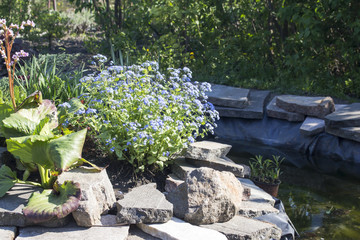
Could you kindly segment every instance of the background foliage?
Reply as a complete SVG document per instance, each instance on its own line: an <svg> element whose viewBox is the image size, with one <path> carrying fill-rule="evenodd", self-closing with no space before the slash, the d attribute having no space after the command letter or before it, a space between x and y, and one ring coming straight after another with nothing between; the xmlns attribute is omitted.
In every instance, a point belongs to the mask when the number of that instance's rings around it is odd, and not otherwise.
<svg viewBox="0 0 360 240"><path fill-rule="evenodd" d="M159 60L162 68L177 66L188 66L192 69L197 80L206 80L231 85L259 88L271 88L290 92L318 94L329 94L341 97L347 96L360 97L359 52L360 25L359 12L360 3L355 0L320 0L316 1L304 0L300 1L290 0L277 1L271 0L214 0L202 1L176 0L156 0L152 1L136 0L115 0L114 3L107 1L102 6L100 1L95 0L91 2L75 1L79 9L90 8L95 12L97 22L102 26L106 40L122 51L124 56L130 56L130 62L134 63L144 61L144 57L151 60Z"/></svg>

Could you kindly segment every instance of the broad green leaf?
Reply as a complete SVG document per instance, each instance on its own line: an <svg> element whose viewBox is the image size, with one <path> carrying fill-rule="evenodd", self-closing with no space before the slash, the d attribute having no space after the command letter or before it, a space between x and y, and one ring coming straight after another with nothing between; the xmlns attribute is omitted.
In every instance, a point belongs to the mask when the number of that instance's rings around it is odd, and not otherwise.
<svg viewBox="0 0 360 240"><path fill-rule="evenodd" d="M79 160L81 157L82 149L85 141L87 129L83 129L83 130L66 135L56 139L50 141L47 151L48 156L50 157L55 166L56 170L60 170L62 171L66 170Z"/></svg>
<svg viewBox="0 0 360 240"><path fill-rule="evenodd" d="M2 121L2 132L6 138L15 137L19 137L27 135L33 135L37 127L41 122L41 121L47 117L50 120L42 126L43 132L48 133L51 131L49 130L56 128L58 123L56 107L50 100L44 100L38 107L34 108L25 109L21 109L15 113L10 114L10 116L6 118Z"/></svg>
<svg viewBox="0 0 360 240"><path fill-rule="evenodd" d="M65 181L60 187L57 182L54 185L54 189L46 189L41 193L36 192L32 194L27 205L23 210L23 214L29 219L35 223L47 221L53 218L62 218L74 211L78 208L81 196L80 185L71 181Z"/></svg>
<svg viewBox="0 0 360 240"><path fill-rule="evenodd" d="M54 164L49 154L48 146L51 139L55 137L52 135L31 135L31 136L11 138L6 140L7 146L7 150L11 153L16 157L20 158L21 161L25 163L30 163L34 164L35 163L40 165L47 169L51 169L54 168Z"/></svg>
<svg viewBox="0 0 360 240"><path fill-rule="evenodd" d="M10 168L5 165L2 165L0 169L0 197L3 197L9 189L11 189L14 185L16 181L16 173L11 170Z"/></svg>

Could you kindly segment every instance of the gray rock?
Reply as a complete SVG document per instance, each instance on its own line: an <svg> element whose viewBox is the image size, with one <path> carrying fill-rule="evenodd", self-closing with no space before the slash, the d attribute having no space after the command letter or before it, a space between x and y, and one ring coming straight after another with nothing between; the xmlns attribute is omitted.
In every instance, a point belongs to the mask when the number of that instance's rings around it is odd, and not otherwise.
<svg viewBox="0 0 360 240"><path fill-rule="evenodd" d="M137 226L145 232L155 237L165 240L198 240L202 239L213 240L227 240L226 236L219 232L211 229L208 229L197 226L192 225L179 219L173 217L170 221L160 224L137 224Z"/></svg>
<svg viewBox="0 0 360 240"><path fill-rule="evenodd" d="M173 204L173 215L179 218L184 219L186 214L188 210L188 204L187 189L185 181L182 180L178 178L173 174L170 174L166 180L166 184L165 187L166 193L165 195L167 200Z"/></svg>
<svg viewBox="0 0 360 240"><path fill-rule="evenodd" d="M249 176L250 169L245 169L250 167L243 165L234 163L229 161L222 158L213 158L215 159L203 160L191 159L187 159L187 161L195 166L200 167L207 167L220 171L227 171L231 172L237 177L242 177Z"/></svg>
<svg viewBox="0 0 360 240"><path fill-rule="evenodd" d="M242 178L238 178L239 182L240 181L244 188L249 188L251 191L250 199L248 200L255 202L259 202L268 203L272 206L274 206L275 202L275 200L271 195L267 193L263 190L254 184L250 179Z"/></svg>
<svg viewBox="0 0 360 240"><path fill-rule="evenodd" d="M223 157L227 155L230 150L232 146L227 144L223 144L215 142L209 141L199 141L191 144L189 146L185 154L185 157L188 158L202 160L209 160Z"/></svg>
<svg viewBox="0 0 360 240"><path fill-rule="evenodd" d="M228 107L239 108L243 108L247 106L248 104L249 89L239 88L222 85L220 85L212 84L212 92L208 92L208 101L215 105Z"/></svg>
<svg viewBox="0 0 360 240"><path fill-rule="evenodd" d="M189 173L186 182L188 202L188 210L185 215L184 220L197 225L204 224L208 224L216 222L224 222L229 220L240 210L243 193L243 188L241 184L231 172L222 172L203 167L202 168L196 169Z"/></svg>
<svg viewBox="0 0 360 240"><path fill-rule="evenodd" d="M161 192L156 189L156 184L154 183L149 184L134 188L131 192L127 193L122 200L117 201L116 205L117 207L117 223L128 223L132 224L139 223L161 223L166 222L172 218L173 214L173 205L166 200L165 196Z"/></svg>
<svg viewBox="0 0 360 240"><path fill-rule="evenodd" d="M334 128L326 127L325 129L327 133L340 137L351 140L355 141L360 142L360 127L352 127Z"/></svg>
<svg viewBox="0 0 360 240"><path fill-rule="evenodd" d="M177 158L177 160L176 158L171 166L172 171L176 176L182 180L184 180L187 178L187 174L192 171L198 168L188 163L185 159L186 158Z"/></svg>
<svg viewBox="0 0 360 240"><path fill-rule="evenodd" d="M31 185L15 184L0 200L0 225L5 226L19 226L19 227L35 225L39 225L47 227L61 227L65 225L70 221L70 217L59 219L56 218L46 222L36 224L31 221L24 216L22 212L23 208L27 205L28 200L33 192L41 192L42 190L41 188L35 187Z"/></svg>
<svg viewBox="0 0 360 240"><path fill-rule="evenodd" d="M354 103L337 110L334 113L330 114L325 117L325 123L327 127L332 128L353 127L360 127L360 103Z"/></svg>
<svg viewBox="0 0 360 240"><path fill-rule="evenodd" d="M0 239L3 240L11 240L15 239L15 237L17 229L15 226L0 226Z"/></svg>
<svg viewBox="0 0 360 240"><path fill-rule="evenodd" d="M253 218L257 217L271 213L279 213L279 210L275 208L268 202L260 201L258 202L251 199L251 195L250 198L250 199L246 201L243 201L240 209L239 210L237 215L243 216L246 217Z"/></svg>
<svg viewBox="0 0 360 240"><path fill-rule="evenodd" d="M112 240L126 240L128 236L129 226L103 227L89 227L91 228L78 227L74 222L63 228L52 228L32 227L20 228L19 235L15 240L42 240L47 239L66 240L70 239L83 240L97 240L101 239Z"/></svg>
<svg viewBox="0 0 360 240"><path fill-rule="evenodd" d="M280 239L282 234L281 230L275 225L269 223L240 216L236 216L227 222L221 223L216 223L208 225L200 225L202 227L215 230L220 232L226 235L227 239L234 240L257 240L262 239L267 240L274 239Z"/></svg>
<svg viewBox="0 0 360 240"><path fill-rule="evenodd" d="M267 100L270 95L270 91L268 91L250 90L249 101L249 105L242 109L231 108L227 107L215 106L215 108L219 113L220 117L233 117L237 118L254 119L262 119L264 114L264 106L267 101Z"/></svg>
<svg viewBox="0 0 360 240"><path fill-rule="evenodd" d="M325 131L325 121L322 119L315 118L311 117L307 117L303 123L300 128L300 132L305 136L312 136L320 133Z"/></svg>
<svg viewBox="0 0 360 240"><path fill-rule="evenodd" d="M274 97L271 102L267 105L266 109L267 115L268 116L273 118L284 119L291 122L295 122L304 121L305 117L305 115L297 113L287 111L281 108L276 105L276 98L278 97Z"/></svg>
<svg viewBox="0 0 360 240"><path fill-rule="evenodd" d="M287 111L292 112L298 113L323 119L327 115L335 111L335 105L331 97L307 97L303 96L285 95L277 96L276 101L276 105L281 108Z"/></svg>
<svg viewBox="0 0 360 240"><path fill-rule="evenodd" d="M154 237L149 234L146 233L140 229L135 225L130 225L129 235L128 236L127 240L158 240L161 238Z"/></svg>
<svg viewBox="0 0 360 240"><path fill-rule="evenodd" d="M89 227L100 224L101 216L102 214L106 214L115 204L116 200L113 188L111 183L105 170L100 172L96 172L91 168L80 167L63 173L58 177L58 181L61 185L64 181L68 180L80 183L81 193L81 198L79 208L72 214L78 226Z"/></svg>

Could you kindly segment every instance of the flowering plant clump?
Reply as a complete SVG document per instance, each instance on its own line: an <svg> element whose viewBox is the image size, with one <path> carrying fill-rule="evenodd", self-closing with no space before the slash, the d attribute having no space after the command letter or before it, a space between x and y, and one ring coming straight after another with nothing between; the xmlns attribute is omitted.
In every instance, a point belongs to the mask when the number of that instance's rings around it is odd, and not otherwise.
<svg viewBox="0 0 360 240"><path fill-rule="evenodd" d="M111 66L97 74L90 75L81 79L81 85L87 89L87 93L83 94L80 99L83 104L73 100L59 105L67 118L63 120L63 127L70 125L80 127L90 127L92 133L100 140L102 149L110 153L115 153L119 159L126 160L139 170L143 171L147 165L155 164L161 168L165 166L172 155L179 152L195 141L196 136L203 136L208 132L212 133L216 125L215 121L219 119L218 113L211 103L207 102L206 92L211 90L211 84L205 83L191 82L192 73L188 68L178 69L169 68L167 74L159 73L157 62L146 62L141 65L135 65L127 67L119 66Z"/></svg>
<svg viewBox="0 0 360 240"><path fill-rule="evenodd" d="M11 56L11 50L15 39L19 33L19 31L24 29L27 26L33 27L35 26L34 22L29 20L27 21L23 21L21 25L14 24L10 24L8 28L6 25L6 19L0 19L0 52L1 56L5 61L6 68L8 73L9 83L9 89L14 111L17 111L16 107L13 84L14 84L15 65L20 58L21 57L27 57L28 53L23 51L17 52Z"/></svg>

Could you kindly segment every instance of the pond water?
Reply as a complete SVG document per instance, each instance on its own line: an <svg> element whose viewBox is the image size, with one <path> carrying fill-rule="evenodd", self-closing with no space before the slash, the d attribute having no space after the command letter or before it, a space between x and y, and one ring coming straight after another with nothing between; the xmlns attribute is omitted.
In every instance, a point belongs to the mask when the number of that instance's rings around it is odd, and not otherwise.
<svg viewBox="0 0 360 240"><path fill-rule="evenodd" d="M348 179L343 176L338 176L322 174L310 169L301 169L291 166L283 164L282 168L283 172L280 178L282 182L280 186L278 198L284 203L287 213L300 235L300 239L313 240L319 240L322 238L325 240L360 239L360 180L352 179ZM242 155L230 153L229 157L236 162L247 164L251 155Z"/></svg>

